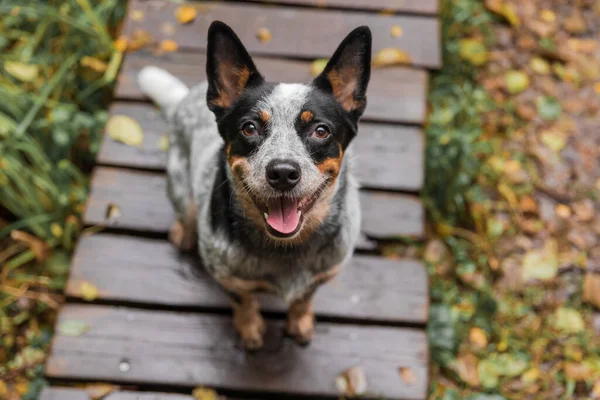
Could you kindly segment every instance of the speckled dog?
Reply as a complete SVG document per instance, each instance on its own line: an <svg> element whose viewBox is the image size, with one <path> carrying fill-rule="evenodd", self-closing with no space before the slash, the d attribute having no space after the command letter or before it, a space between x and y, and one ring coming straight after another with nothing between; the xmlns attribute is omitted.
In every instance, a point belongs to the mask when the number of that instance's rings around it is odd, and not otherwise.
<svg viewBox="0 0 600 400"><path fill-rule="evenodd" d="M357 132L357 123L366 106L366 90L370 75L371 33L367 27L359 27L345 38L321 74L310 84L268 83L260 73L236 34L223 22L213 22L208 33L207 64L207 81L191 89L167 72L154 67L144 67L139 76L139 84L143 91L162 108L172 128L168 158L168 193L178 217L170 232L170 240L182 250L189 250L197 244L204 267L225 289L230 296L234 307L234 324L248 350L262 347L265 327L254 292L271 291L283 298L289 306L286 332L303 345L311 340L315 328L311 300L316 288L336 275L345 261L351 256L360 228L360 215L358 186L351 172L351 143Z"/></svg>

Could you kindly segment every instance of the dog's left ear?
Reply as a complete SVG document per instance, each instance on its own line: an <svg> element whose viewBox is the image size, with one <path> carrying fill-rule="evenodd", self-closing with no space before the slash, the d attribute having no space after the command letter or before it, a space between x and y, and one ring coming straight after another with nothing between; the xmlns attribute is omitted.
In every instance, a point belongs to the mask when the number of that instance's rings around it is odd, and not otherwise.
<svg viewBox="0 0 600 400"><path fill-rule="evenodd" d="M337 49L321 74L314 80L313 85L325 91L331 92L343 109L355 116L356 120L362 115L366 106L366 91L370 77L372 44L372 37L370 29L365 25L352 31L342 42Z"/></svg>
<svg viewBox="0 0 600 400"><path fill-rule="evenodd" d="M207 99L208 107L217 115L232 105L240 96L245 89L251 86L260 84L265 80L258 71L251 57L239 38L229 26L219 21L214 21L209 28L208 35L206 72L209 85L207 93Z"/></svg>

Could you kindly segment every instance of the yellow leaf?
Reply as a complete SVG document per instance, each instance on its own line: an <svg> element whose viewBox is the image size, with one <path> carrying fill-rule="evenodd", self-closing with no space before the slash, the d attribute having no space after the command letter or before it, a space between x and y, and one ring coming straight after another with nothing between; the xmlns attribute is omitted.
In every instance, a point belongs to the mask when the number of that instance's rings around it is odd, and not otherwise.
<svg viewBox="0 0 600 400"><path fill-rule="evenodd" d="M135 21L143 21L144 19L144 12L141 10L133 10L131 13L131 19Z"/></svg>
<svg viewBox="0 0 600 400"><path fill-rule="evenodd" d="M556 19L556 15L552 10L548 9L543 9L540 14L540 18L545 22L549 23L553 23Z"/></svg>
<svg viewBox="0 0 600 400"><path fill-rule="evenodd" d="M400 370L399 371L402 381L408 385L416 384L417 380L417 379L416 375L412 369L408 367L402 367L398 369Z"/></svg>
<svg viewBox="0 0 600 400"><path fill-rule="evenodd" d="M394 65L403 65L411 63L411 59L408 53L396 48L384 48L376 53L374 57L372 62L372 66L376 68Z"/></svg>
<svg viewBox="0 0 600 400"><path fill-rule="evenodd" d="M196 9L192 6L184 6L177 7L175 15L178 21L182 24L186 24L191 22L195 20L197 13Z"/></svg>
<svg viewBox="0 0 600 400"><path fill-rule="evenodd" d="M511 25L516 26L520 25L520 20L512 4L508 4L501 0L485 0L485 6L491 11L499 15L504 17Z"/></svg>
<svg viewBox="0 0 600 400"><path fill-rule="evenodd" d="M557 243L553 240L548 240L544 245L544 247L528 251L523 259L522 266L522 274L525 281L532 279L536 279L544 281L550 280L557 276L558 268Z"/></svg>
<svg viewBox="0 0 600 400"><path fill-rule="evenodd" d="M178 45L175 41L168 39L161 41L160 46L160 50L167 52L173 52L177 50L178 49Z"/></svg>
<svg viewBox="0 0 600 400"><path fill-rule="evenodd" d="M469 333L469 339L471 343L479 349L483 349L487 346L488 342L487 336L484 330L478 327L472 327Z"/></svg>
<svg viewBox="0 0 600 400"><path fill-rule="evenodd" d="M265 27L260 27L257 31L256 35L258 40L262 43L266 43L272 40L272 35L269 29Z"/></svg>
<svg viewBox="0 0 600 400"><path fill-rule="evenodd" d="M560 204L555 207L555 211L558 216L565 219L570 217L571 216L571 212L570 208L566 205L562 204Z"/></svg>
<svg viewBox="0 0 600 400"><path fill-rule="evenodd" d="M530 65L533 71L538 74L542 75L546 75L550 74L550 66L548 62L543 59L539 57L533 57L530 62Z"/></svg>
<svg viewBox="0 0 600 400"><path fill-rule="evenodd" d="M568 138L566 134L560 131L556 130L546 130L541 133L540 139L542 143L555 152L559 152L565 147Z"/></svg>
<svg viewBox="0 0 600 400"><path fill-rule="evenodd" d="M59 223L53 222L50 227L51 232L55 238L61 238L63 234L63 230Z"/></svg>
<svg viewBox="0 0 600 400"><path fill-rule="evenodd" d="M115 391L119 390L119 386L108 384L96 383L98 384L90 384L85 386L85 390L90 398L90 400L101 400L107 398L108 395Z"/></svg>
<svg viewBox="0 0 600 400"><path fill-rule="evenodd" d="M506 87L509 93L513 94L517 94L525 90L529 87L530 83L529 78L525 72L514 70L505 72L505 79Z"/></svg>
<svg viewBox="0 0 600 400"><path fill-rule="evenodd" d="M120 52L124 52L127 50L128 44L128 40L126 37L122 36L115 41L114 45L116 50Z"/></svg>
<svg viewBox="0 0 600 400"><path fill-rule="evenodd" d="M391 29L391 36L395 38L401 37L403 34L403 30L401 26L399 25L393 25Z"/></svg>
<svg viewBox="0 0 600 400"><path fill-rule="evenodd" d="M582 317L579 311L575 309L571 308L561 307L555 312L554 319L554 324L555 328L566 333L577 333L582 331L586 328Z"/></svg>
<svg viewBox="0 0 600 400"><path fill-rule="evenodd" d="M521 380L523 383L528 384L534 383L539 378L540 372L538 368L531 368L522 375Z"/></svg>
<svg viewBox="0 0 600 400"><path fill-rule="evenodd" d="M115 140L131 146L141 146L143 142L143 131L139 123L130 117L125 115L112 115L109 119L106 125L106 130L108 133L109 137Z"/></svg>
<svg viewBox="0 0 600 400"><path fill-rule="evenodd" d="M93 301L97 298L98 294L98 289L92 284L88 282L85 281L80 283L79 287L82 298L86 301Z"/></svg>
<svg viewBox="0 0 600 400"><path fill-rule="evenodd" d="M107 207L105 216L105 220L106 220L108 224L110 224L117 220L121 215L120 207L117 204L111 203L107 205Z"/></svg>
<svg viewBox="0 0 600 400"><path fill-rule="evenodd" d="M481 39L468 38L460 40L459 45L459 55L464 59L468 61L474 65L481 65L485 64L488 60L488 53Z"/></svg>
<svg viewBox="0 0 600 400"><path fill-rule="evenodd" d="M162 151L164 152L168 151L169 145L169 140L168 135L162 135L157 144L158 148Z"/></svg>
<svg viewBox="0 0 600 400"><path fill-rule="evenodd" d="M28 64L23 63L15 61L4 61L4 68L8 74L19 80L23 82L31 82L37 78L39 73L39 69L38 65Z"/></svg>
<svg viewBox="0 0 600 400"><path fill-rule="evenodd" d="M28 382L24 380L20 380L20 381L13 385L13 387L16 391L17 393L21 395L21 396L26 394L29 390L29 384Z"/></svg>
<svg viewBox="0 0 600 400"><path fill-rule="evenodd" d="M193 390L192 395L195 400L217 400L218 398L217 392L212 389L207 388L203 387L198 387Z"/></svg>
<svg viewBox="0 0 600 400"><path fill-rule="evenodd" d="M364 394L367 390L367 384L366 375L363 366L354 366L356 367L349 368L343 371L337 378L335 382L339 393L346 396L351 397Z"/></svg>
<svg viewBox="0 0 600 400"><path fill-rule="evenodd" d="M314 60L311 64L310 71L313 76L316 77L324 70L329 60L327 59L316 59L318 60Z"/></svg>

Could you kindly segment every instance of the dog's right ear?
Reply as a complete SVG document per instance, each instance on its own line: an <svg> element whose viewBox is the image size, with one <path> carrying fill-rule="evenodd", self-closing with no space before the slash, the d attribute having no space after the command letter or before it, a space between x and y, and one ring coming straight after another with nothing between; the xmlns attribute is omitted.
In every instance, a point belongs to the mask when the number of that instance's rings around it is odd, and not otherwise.
<svg viewBox="0 0 600 400"><path fill-rule="evenodd" d="M208 32L207 61L206 72L209 85L207 93L207 100L208 106L217 116L228 108L236 101L246 88L262 83L264 79L258 71L249 54L238 37L229 26L220 21L214 21L211 25Z"/></svg>

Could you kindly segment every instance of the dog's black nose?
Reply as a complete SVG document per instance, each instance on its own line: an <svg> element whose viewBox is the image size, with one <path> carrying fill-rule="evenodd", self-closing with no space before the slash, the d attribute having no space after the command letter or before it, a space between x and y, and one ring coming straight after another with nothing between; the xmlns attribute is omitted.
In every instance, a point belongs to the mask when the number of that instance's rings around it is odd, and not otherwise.
<svg viewBox="0 0 600 400"><path fill-rule="evenodd" d="M267 180L272 187L278 190L289 190L295 187L299 183L301 176L301 170L299 164L293 161L273 160L267 165L266 172L266 176Z"/></svg>

